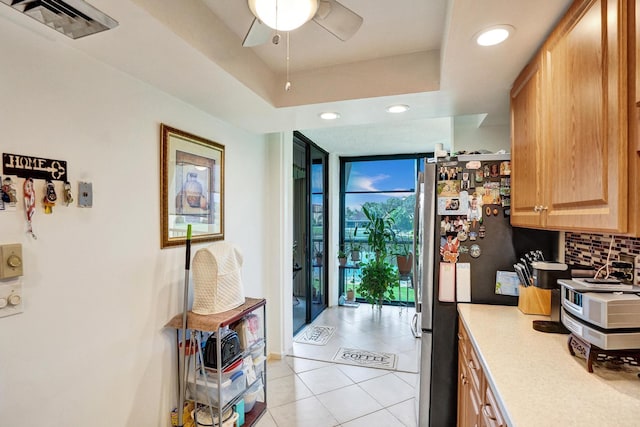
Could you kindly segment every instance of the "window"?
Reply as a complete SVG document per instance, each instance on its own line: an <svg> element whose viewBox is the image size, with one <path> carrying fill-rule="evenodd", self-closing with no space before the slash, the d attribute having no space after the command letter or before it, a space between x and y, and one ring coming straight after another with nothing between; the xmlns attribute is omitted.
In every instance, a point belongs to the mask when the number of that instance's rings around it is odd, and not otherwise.
<svg viewBox="0 0 640 427"><path fill-rule="evenodd" d="M400 155L396 156L384 156L349 158L341 158L341 209L340 216L341 224L340 237L341 247L348 255L348 264L340 268L340 293L344 294L352 288L359 299L358 287L360 283L359 267L373 257L368 247L365 231L368 221L363 212L363 207L380 212L392 212L395 220L394 229L396 240L387 250L391 255L388 261L396 266L396 254L405 254L413 250L413 228L415 201L415 187L419 168L425 155ZM414 304L414 295L410 274L399 274L400 284L393 291L393 299L386 302L393 304ZM360 255L351 253L352 249L360 249Z"/></svg>

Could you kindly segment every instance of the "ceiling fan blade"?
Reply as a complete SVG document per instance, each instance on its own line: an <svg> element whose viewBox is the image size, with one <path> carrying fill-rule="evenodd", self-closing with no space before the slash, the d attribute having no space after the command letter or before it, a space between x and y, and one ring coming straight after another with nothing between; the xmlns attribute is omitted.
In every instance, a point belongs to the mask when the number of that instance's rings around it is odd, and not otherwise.
<svg viewBox="0 0 640 427"><path fill-rule="evenodd" d="M354 35L363 23L363 18L351 10L335 0L319 0L319 6L316 14L313 18L314 22L321 26L342 41L346 41Z"/></svg>
<svg viewBox="0 0 640 427"><path fill-rule="evenodd" d="M252 47L267 43L270 40L273 30L269 27L256 18L255 18L252 23L250 28L245 37L242 44L243 47Z"/></svg>

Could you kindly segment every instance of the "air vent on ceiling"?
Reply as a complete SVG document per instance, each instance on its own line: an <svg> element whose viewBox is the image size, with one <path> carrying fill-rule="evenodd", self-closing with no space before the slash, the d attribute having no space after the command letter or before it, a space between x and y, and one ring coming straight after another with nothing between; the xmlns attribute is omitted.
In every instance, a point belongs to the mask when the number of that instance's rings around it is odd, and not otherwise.
<svg viewBox="0 0 640 427"><path fill-rule="evenodd" d="M0 1L73 39L79 38L116 27L118 22L82 0L0 0Z"/></svg>

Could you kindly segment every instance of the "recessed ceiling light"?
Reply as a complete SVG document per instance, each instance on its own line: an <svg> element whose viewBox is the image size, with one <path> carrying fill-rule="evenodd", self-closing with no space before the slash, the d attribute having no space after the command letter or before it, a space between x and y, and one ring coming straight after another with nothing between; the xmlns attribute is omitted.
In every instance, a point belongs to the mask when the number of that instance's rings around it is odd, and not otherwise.
<svg viewBox="0 0 640 427"><path fill-rule="evenodd" d="M393 105L386 108L386 111L390 113L401 113L405 112L409 110L409 105L399 104L397 105Z"/></svg>
<svg viewBox="0 0 640 427"><path fill-rule="evenodd" d="M324 112L319 115L321 119L326 120L334 120L340 118L340 114L336 112Z"/></svg>
<svg viewBox="0 0 640 427"><path fill-rule="evenodd" d="M501 43L507 39L515 30L514 26L506 25L497 25L485 29L480 32L476 34L475 39L478 45L485 46L492 46Z"/></svg>

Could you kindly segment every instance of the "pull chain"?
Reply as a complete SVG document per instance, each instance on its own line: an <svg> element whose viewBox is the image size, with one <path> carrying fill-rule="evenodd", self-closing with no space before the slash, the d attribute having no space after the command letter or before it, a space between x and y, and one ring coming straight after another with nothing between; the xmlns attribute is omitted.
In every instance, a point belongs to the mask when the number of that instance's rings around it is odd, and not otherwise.
<svg viewBox="0 0 640 427"><path fill-rule="evenodd" d="M288 91L287 92L291 90L290 73L290 32L287 32L286 49L286 76L285 91Z"/></svg>
<svg viewBox="0 0 640 427"><path fill-rule="evenodd" d="M276 32L272 39L272 41L274 45L278 45L280 41L280 36L278 28L278 0L276 0L275 3L275 30Z"/></svg>

